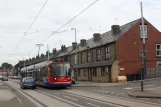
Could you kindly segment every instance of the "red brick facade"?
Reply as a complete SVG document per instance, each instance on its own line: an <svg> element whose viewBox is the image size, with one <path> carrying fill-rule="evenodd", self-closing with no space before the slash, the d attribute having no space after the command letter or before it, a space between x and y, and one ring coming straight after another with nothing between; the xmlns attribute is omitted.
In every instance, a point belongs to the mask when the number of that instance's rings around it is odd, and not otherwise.
<svg viewBox="0 0 161 107"><path fill-rule="evenodd" d="M117 57L119 60L119 64L120 68L124 68L124 70L122 71L120 71L119 75L134 74L139 74L140 70L140 58L139 53L142 49L142 40L140 36L140 30L141 20L128 31L117 40ZM161 61L161 57L156 57L156 43L161 43L161 35L160 31L159 31L152 25L147 21L145 19L145 23L147 26L147 33L148 37L146 40L146 47L147 53L146 51L147 63L147 68L157 67L156 66L156 61Z"/></svg>

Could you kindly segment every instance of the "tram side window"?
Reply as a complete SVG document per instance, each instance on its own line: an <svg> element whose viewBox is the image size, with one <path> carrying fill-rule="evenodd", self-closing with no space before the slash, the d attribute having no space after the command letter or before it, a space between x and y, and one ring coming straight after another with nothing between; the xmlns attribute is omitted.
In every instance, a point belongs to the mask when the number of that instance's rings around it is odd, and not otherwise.
<svg viewBox="0 0 161 107"><path fill-rule="evenodd" d="M39 78L40 80L41 77L41 69L38 70Z"/></svg>
<svg viewBox="0 0 161 107"><path fill-rule="evenodd" d="M45 71L45 67L43 67L42 70L43 74L42 72L44 78L46 75Z"/></svg>
<svg viewBox="0 0 161 107"><path fill-rule="evenodd" d="M39 68L39 80L41 77L41 68Z"/></svg>
<svg viewBox="0 0 161 107"><path fill-rule="evenodd" d="M39 69L37 69L37 79L39 79Z"/></svg>
<svg viewBox="0 0 161 107"><path fill-rule="evenodd" d="M50 76L51 74L51 70L49 66L48 69L47 75Z"/></svg>

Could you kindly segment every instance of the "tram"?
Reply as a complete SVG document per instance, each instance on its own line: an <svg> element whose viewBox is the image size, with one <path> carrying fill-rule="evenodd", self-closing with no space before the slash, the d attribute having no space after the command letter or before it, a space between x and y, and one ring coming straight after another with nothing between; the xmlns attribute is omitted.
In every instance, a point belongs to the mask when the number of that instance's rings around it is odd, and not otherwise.
<svg viewBox="0 0 161 107"><path fill-rule="evenodd" d="M71 74L72 70L72 65L71 67L70 63L58 60L54 61L46 61L25 67L21 69L21 75L22 79L24 77L33 77L35 80L37 85L41 85L41 86L54 88L63 87L71 87L72 78Z"/></svg>

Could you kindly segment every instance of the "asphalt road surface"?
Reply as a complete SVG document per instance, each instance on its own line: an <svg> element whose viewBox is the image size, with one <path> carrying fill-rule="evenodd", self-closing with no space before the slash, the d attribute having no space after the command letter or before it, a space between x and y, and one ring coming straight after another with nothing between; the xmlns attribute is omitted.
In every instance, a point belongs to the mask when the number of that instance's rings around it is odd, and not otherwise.
<svg viewBox="0 0 161 107"><path fill-rule="evenodd" d="M107 87L108 86L98 87L76 87L76 86L66 89L50 89L42 87L37 87L37 89L36 90L26 89L24 90L20 89L19 81L11 80L7 82L4 82L16 90L22 93L33 103L37 106L48 107L93 107L137 107L135 106L142 107L161 107L158 99L156 99L157 101L150 101L146 99L138 99L130 98L127 94L128 91L132 88L136 88L139 83L131 84L125 84L117 86L113 86ZM149 88L151 86L147 84L146 84ZM151 84L156 82L152 82L148 84Z"/></svg>

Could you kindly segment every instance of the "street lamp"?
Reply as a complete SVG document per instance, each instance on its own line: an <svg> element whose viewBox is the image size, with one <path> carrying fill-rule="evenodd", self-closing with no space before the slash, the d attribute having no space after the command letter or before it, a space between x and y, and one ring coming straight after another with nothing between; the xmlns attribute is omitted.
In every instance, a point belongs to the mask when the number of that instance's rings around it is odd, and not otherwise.
<svg viewBox="0 0 161 107"><path fill-rule="evenodd" d="M38 45L38 58L39 56L40 47L44 45L42 44L36 44L37 47Z"/></svg>
<svg viewBox="0 0 161 107"><path fill-rule="evenodd" d="M76 28L71 28L71 30L75 30L75 43L76 41Z"/></svg>
<svg viewBox="0 0 161 107"><path fill-rule="evenodd" d="M77 53L76 51L75 62L75 66L76 64L75 69L76 67L76 71L78 74L77 65ZM71 28L71 30L75 30L75 44L76 42L76 28Z"/></svg>

